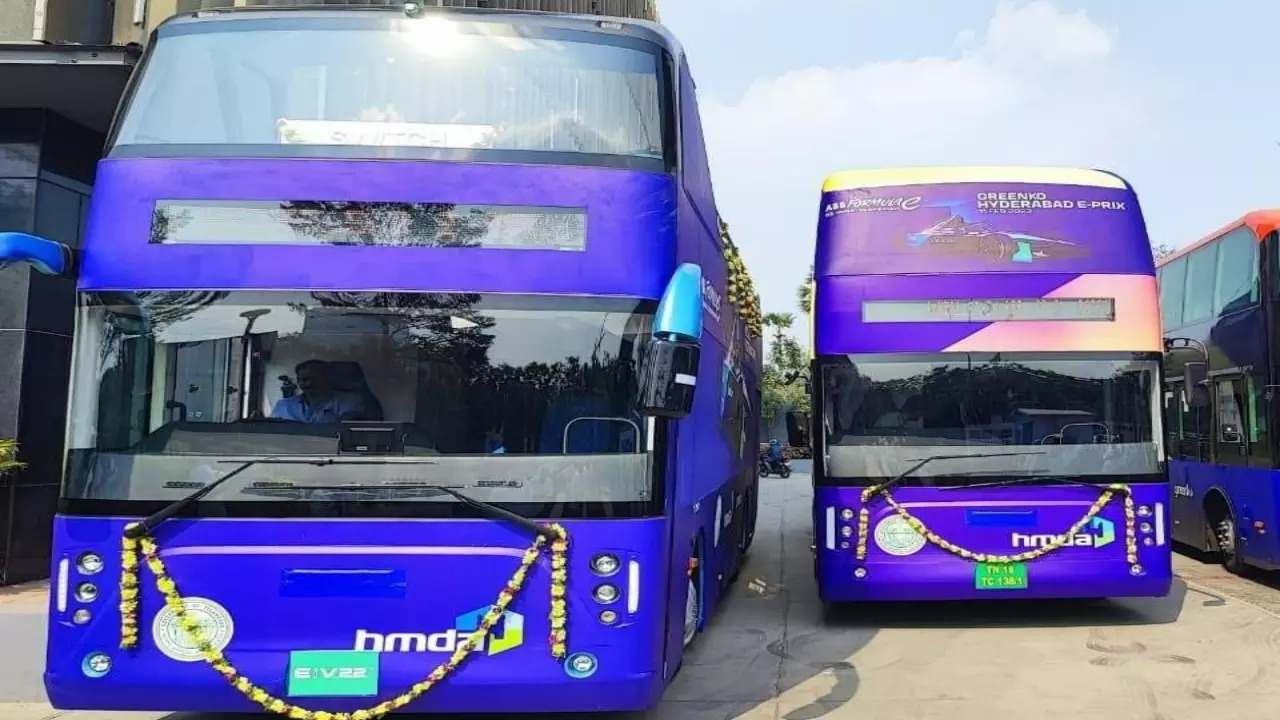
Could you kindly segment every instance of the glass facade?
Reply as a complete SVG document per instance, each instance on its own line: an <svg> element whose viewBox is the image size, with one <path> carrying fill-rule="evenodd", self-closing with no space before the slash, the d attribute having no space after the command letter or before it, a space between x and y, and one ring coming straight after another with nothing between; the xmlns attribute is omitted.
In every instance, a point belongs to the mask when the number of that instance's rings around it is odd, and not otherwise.
<svg viewBox="0 0 1280 720"><path fill-rule="evenodd" d="M45 577L48 573L50 525L56 506L62 456L74 306L74 280L44 276L23 265L0 269L0 437L18 439L26 469L0 484L0 585ZM104 140L103 136L44 110L5 110L0 110L0 230L32 232L78 248L97 162Z"/></svg>

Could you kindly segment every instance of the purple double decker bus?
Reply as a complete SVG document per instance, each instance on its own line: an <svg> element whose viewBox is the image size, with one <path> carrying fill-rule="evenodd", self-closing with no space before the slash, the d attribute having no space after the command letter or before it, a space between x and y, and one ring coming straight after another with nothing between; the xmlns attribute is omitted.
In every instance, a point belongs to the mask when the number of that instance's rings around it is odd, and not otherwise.
<svg viewBox="0 0 1280 720"><path fill-rule="evenodd" d="M823 602L950 599L1164 596L1171 587L1170 502L1161 429L1161 331L1152 255L1137 198L1125 181L1110 173L1072 168L890 168L838 173L825 182L816 247L811 384L814 450L815 573Z"/></svg>
<svg viewBox="0 0 1280 720"><path fill-rule="evenodd" d="M742 564L754 530L760 354L756 301L716 214L690 69L676 42L656 24L597 17L424 8L390 7L200 11L158 27L124 101L98 174L83 248L76 251L25 234L0 235L0 259L78 278L79 301L63 495L55 527L46 687L55 708L107 710L267 712L304 720L365 720L396 712L558 712L643 709L654 705Z"/></svg>

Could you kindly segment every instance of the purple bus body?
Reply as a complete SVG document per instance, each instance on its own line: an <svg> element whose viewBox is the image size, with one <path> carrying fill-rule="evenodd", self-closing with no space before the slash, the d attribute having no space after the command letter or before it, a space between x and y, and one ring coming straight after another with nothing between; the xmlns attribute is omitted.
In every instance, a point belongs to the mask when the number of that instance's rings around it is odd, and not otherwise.
<svg viewBox="0 0 1280 720"><path fill-rule="evenodd" d="M589 295L658 299L678 262L700 263L707 283L724 297L726 274L718 240L672 176L602 168L306 159L147 159L104 159L91 209L79 290L200 289L322 289ZM699 387L691 414L673 427L666 458L665 515L638 519L562 519L570 535L568 653L589 652L599 661L594 675L574 678L549 652L549 566L544 556L510 609L524 617L522 645L496 655L474 654L458 671L407 708L407 712L554 712L639 710L653 706L681 663L687 568L694 541L701 547L701 628L742 559L754 519L755 422L745 427L747 453L739 457L737 432L724 415L721 380L737 314L726 310L717 318L705 313ZM433 633L449 630L460 615L492 604L532 540L519 528L491 520L295 518L169 519L156 530L168 568L184 596L216 600L236 622L227 657L266 691L306 707L342 712L370 706L405 691L449 656L442 652L381 653L377 698L288 698L285 687L290 650L354 650L357 629L375 633ZM249 200L318 199L585 207L588 237L583 252L477 248L151 244L148 231L157 199ZM90 578L102 591L95 603L60 602L52 592L45 684L54 707L65 709L249 712L258 709L203 662L175 662L154 648L152 620L164 603L143 566L139 648L120 651L118 601L120 532L132 518L57 516L53 535L54 578L61 565L71 588ZM589 559L600 551L616 554L623 566L610 580L623 592L606 606L593 599ZM752 387L759 376L760 341L737 338L741 367ZM89 550L107 559L106 569L89 577L76 569L76 558ZM106 677L91 677L81 664L96 651L115 660ZM72 623L72 612L86 606L94 615L86 625ZM606 607L620 616L612 626L598 619Z"/></svg>
<svg viewBox="0 0 1280 720"><path fill-rule="evenodd" d="M1123 500L1118 495L1099 516L1114 526L1114 539L1104 546L1065 547L1027 565L1027 587L1014 590L978 589L975 585L975 563L927 543L911 556L895 555L878 546L873 534L878 522L895 514L881 499L872 499L866 560L859 562L854 552L861 487L817 487L815 494L815 533L820 557L818 583L820 597L824 602L1041 598L1162 597L1168 593L1172 579L1171 526L1168 486L1135 485L1133 502L1150 509L1151 515L1137 520L1151 526L1150 532L1137 531L1139 564L1144 574L1133 577L1125 557ZM1099 492L1085 487L1053 487L969 489L899 488L892 491L894 498L941 537L975 552L1005 555L1024 551L1028 546L1013 546L1013 535L1032 536L1061 533L1081 518L1096 499ZM851 521L843 520L841 510L848 508L856 514ZM865 577L854 576L857 568L866 569ZM842 535L844 527L850 528L851 536Z"/></svg>
<svg viewBox="0 0 1280 720"><path fill-rule="evenodd" d="M236 622L228 656L245 675L282 698L291 649L354 649L357 629L375 633L436 633L454 628L456 616L491 604L518 564L530 540L521 530L493 521L434 520L354 521L293 519L285 520L172 520L158 532L167 551L163 556L184 597L213 598L227 609ZM664 557L669 542L664 519L565 522L572 538L568 637L570 652L591 652L600 662L595 676L575 681L548 653L549 565L543 558L510 609L524 616L523 644L495 655L475 654L454 674L407 710L422 712L527 712L530 708L558 712L645 708L656 702L666 684L662 674ZM223 712L250 712L258 709L203 662L176 662L153 647L151 618L164 604L147 570L142 571L140 648L127 654L117 651L119 628L114 593L104 592L95 609L100 618L86 627L76 626L52 604L46 687L55 708L155 711L189 708ZM639 561L638 589L629 587L625 568L617 582L624 595L613 607L622 617L614 627L601 625L586 582L590 555L613 549L623 562ZM54 546L59 557L94 549L112 559L125 519L58 518ZM399 693L423 679L449 655L444 652L382 652L380 659L380 699ZM82 657L94 651L109 652L118 662L106 679L87 678L81 671ZM298 699L299 705L348 712L375 704L373 697ZM118 568L113 563L92 579L109 589L118 579ZM646 593L635 613L626 609L627 593Z"/></svg>
<svg viewBox="0 0 1280 720"><path fill-rule="evenodd" d="M296 159L163 159L103 160L89 217L86 245L111 251L86 253L80 283L81 290L132 289L156 286L156 264L165 265L164 288L176 290L218 288L267 289L422 290L468 292L562 293L659 298L671 272L675 241L675 180L669 176L594 168L572 168L409 161L356 161ZM294 199L584 207L588 216L586 245L582 252L487 248L355 247L351 246L156 244L149 242L155 200L287 200Z"/></svg>
<svg viewBox="0 0 1280 720"><path fill-rule="evenodd" d="M1157 352L1161 350L1153 259L1136 195L1128 188L1002 182L958 182L824 191L816 247L813 340L814 356L886 353L1112 351ZM1101 546L1069 546L1026 563L1026 587L1007 590L977 589L975 563L926 542L923 537L892 554L875 540L876 524L896 513L878 494L867 503L870 513L864 561L856 558L861 487L824 485L820 478L814 492L815 566L820 595L825 602L1030 598L1138 597L1167 595L1172 583L1169 483L1132 485L1134 505L1146 514L1137 520L1138 571L1126 562L1124 500L1118 494L1099 516L1114 529L1114 539ZM891 496L941 538L973 552L1009 555L1026 551L1067 530L1084 515L1105 488L1045 485L981 488L896 487ZM864 322L863 303L869 300L930 300L1086 297L1104 292L1116 302L1116 322L1110 332L1067 329L1076 322ZM992 197L1002 193L1026 193L1060 205L1006 213L981 207L980 193ZM918 457L947 452L947 447L922 447ZM1016 243L1024 239L1039 254L1027 256ZM819 411L814 413L815 442L823 425ZM995 334L992 327L1016 326L1016 331ZM1034 537L1014 546L1013 534Z"/></svg>

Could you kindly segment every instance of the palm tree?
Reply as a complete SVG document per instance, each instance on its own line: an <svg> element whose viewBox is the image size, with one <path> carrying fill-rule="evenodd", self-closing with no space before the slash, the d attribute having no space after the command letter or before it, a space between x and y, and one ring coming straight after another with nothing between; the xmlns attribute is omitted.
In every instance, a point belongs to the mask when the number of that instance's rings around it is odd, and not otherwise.
<svg viewBox="0 0 1280 720"><path fill-rule="evenodd" d="M10 440L0 439L0 475L12 471L20 469L26 465L18 461L17 456L18 447L16 441Z"/></svg>
<svg viewBox="0 0 1280 720"><path fill-rule="evenodd" d="M795 321L795 317L792 313L772 312L764 315L763 320L765 326L773 328L774 332L774 343L775 347L780 347L786 332L791 328Z"/></svg>
<svg viewBox="0 0 1280 720"><path fill-rule="evenodd" d="M815 274L815 268L812 264L808 271L807 277L803 284L797 289L797 294L798 304L803 314L808 315L812 313L813 285Z"/></svg>

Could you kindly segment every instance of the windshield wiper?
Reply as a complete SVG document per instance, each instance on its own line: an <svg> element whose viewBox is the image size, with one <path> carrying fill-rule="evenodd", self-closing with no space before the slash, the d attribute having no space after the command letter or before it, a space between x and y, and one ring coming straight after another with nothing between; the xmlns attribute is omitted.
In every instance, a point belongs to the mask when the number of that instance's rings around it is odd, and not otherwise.
<svg viewBox="0 0 1280 720"><path fill-rule="evenodd" d="M151 529L180 512L192 503L204 497L227 481L255 465L262 464L302 464L320 466L337 464L342 461L336 458L307 459L301 458L263 457L243 461L239 466L192 493L164 507L136 523L128 525L124 532L125 538L136 539L150 533ZM399 461L404 464L436 464L437 460L425 460ZM363 462L367 464L384 464L392 461L367 461L362 460L354 462Z"/></svg>
<svg viewBox="0 0 1280 720"><path fill-rule="evenodd" d="M529 518L510 511L497 505L476 499L459 491L453 486L424 483L394 483L327 485L300 485L292 483L278 482L260 488L274 490L347 490L351 491L370 490L433 490L445 493L466 504L492 517L508 521L549 540L555 540L560 537L554 530Z"/></svg>
<svg viewBox="0 0 1280 720"><path fill-rule="evenodd" d="M1074 486L1092 488L1098 487L1087 483L1078 481L1074 479L1082 476L1044 475L1033 473L1024 477L1010 478L991 482L966 485L947 486L939 489L951 490L996 487L1044 482L1049 482Z"/></svg>
<svg viewBox="0 0 1280 720"><path fill-rule="evenodd" d="M907 479L910 475L928 463L939 460L1001 457L1039 455L1046 454L1042 451L1027 452L997 453L966 454L962 455L934 455L926 457L889 480L879 485L872 486L873 492L883 492Z"/></svg>
<svg viewBox="0 0 1280 720"><path fill-rule="evenodd" d="M202 498L227 481L253 466L267 459L246 460L241 465L194 492L180 499L169 504L138 522L125 526L124 537L131 539L137 539L149 534L152 528L170 518L192 503Z"/></svg>

